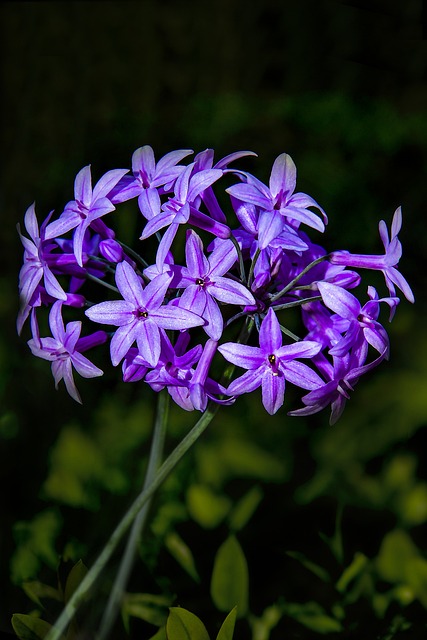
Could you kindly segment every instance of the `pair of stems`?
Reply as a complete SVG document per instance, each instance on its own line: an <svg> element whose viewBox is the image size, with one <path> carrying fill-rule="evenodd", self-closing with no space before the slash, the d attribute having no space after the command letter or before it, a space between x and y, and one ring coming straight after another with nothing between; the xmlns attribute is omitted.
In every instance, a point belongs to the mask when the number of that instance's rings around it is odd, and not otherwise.
<svg viewBox="0 0 427 640"><path fill-rule="evenodd" d="M196 423L160 466L167 424L169 399L166 389L160 395L148 465L143 489L123 516L96 560L70 598L55 623L46 635L44 640L61 640L63 633L88 595L90 590L107 564L123 537L133 523L131 532L101 624L97 640L105 640L113 626L133 563L137 544L148 513L151 499L181 459L205 431L218 411L220 405L211 401ZM246 343L254 325L254 318L247 317L237 342ZM230 379L235 365L230 365L225 371L222 382Z"/></svg>

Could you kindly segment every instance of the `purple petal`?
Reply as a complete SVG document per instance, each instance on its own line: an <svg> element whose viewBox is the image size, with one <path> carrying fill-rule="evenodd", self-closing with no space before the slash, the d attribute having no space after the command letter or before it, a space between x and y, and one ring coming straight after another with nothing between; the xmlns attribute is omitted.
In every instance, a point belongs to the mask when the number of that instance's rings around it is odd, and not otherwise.
<svg viewBox="0 0 427 640"><path fill-rule="evenodd" d="M67 324L63 343L66 350L71 354L75 351L76 344L80 336L82 325L81 321L72 321Z"/></svg>
<svg viewBox="0 0 427 640"><path fill-rule="evenodd" d="M161 345L159 328L154 320L148 318L137 323L136 328L136 338L138 347L140 354L147 362L150 366L155 367L159 360L161 352Z"/></svg>
<svg viewBox="0 0 427 640"><path fill-rule="evenodd" d="M286 363L286 364L282 369L284 376L289 382L304 389L312 390L321 386L325 383L316 372L306 365L298 361L294 360Z"/></svg>
<svg viewBox="0 0 427 640"><path fill-rule="evenodd" d="M139 148L133 153L132 158L132 170L135 176L141 173L147 177L150 182L155 172L155 158L153 150L151 146L147 145Z"/></svg>
<svg viewBox="0 0 427 640"><path fill-rule="evenodd" d="M265 408L270 415L274 415L283 404L285 391L285 379L283 375L278 375L267 370L262 377L262 401Z"/></svg>
<svg viewBox="0 0 427 640"><path fill-rule="evenodd" d="M223 277L216 277L214 283L208 286L208 293L221 302L237 305L246 305L255 304L255 300L253 296L246 286L229 278Z"/></svg>
<svg viewBox="0 0 427 640"><path fill-rule="evenodd" d="M48 224L46 228L45 235L45 240L58 237L64 235L69 231L79 225L82 219L78 211L77 210L67 209L61 215L58 219Z"/></svg>
<svg viewBox="0 0 427 640"><path fill-rule="evenodd" d="M150 220L147 223L140 237L141 240L145 239L149 237L158 231L166 226L170 225L176 217L176 212L166 210L161 212Z"/></svg>
<svg viewBox="0 0 427 640"><path fill-rule="evenodd" d="M229 386L226 392L231 395L240 395L244 393L248 393L254 390L259 387L262 383L262 371L261 373L258 367L257 369L251 370L248 371L238 378L233 381Z"/></svg>
<svg viewBox="0 0 427 640"><path fill-rule="evenodd" d="M188 202L193 202L197 196L210 186L216 181L221 178L223 174L221 170L212 169L210 170L204 170L197 173L191 177L187 198Z"/></svg>
<svg viewBox="0 0 427 640"><path fill-rule="evenodd" d="M210 255L208 259L209 263L209 274L212 279L225 274L233 267L237 260L237 252L233 243L228 240L219 240L219 243Z"/></svg>
<svg viewBox="0 0 427 640"><path fill-rule="evenodd" d="M215 300L210 296L210 295L206 295L206 301L207 303L203 314L203 318L207 321L203 328L207 334L212 340L217 341L220 339L223 331L223 318L220 310Z"/></svg>
<svg viewBox="0 0 427 640"><path fill-rule="evenodd" d="M136 321L131 325L119 326L111 340L110 349L111 358L113 366L117 366L124 357L125 357L136 338L135 333L135 326L138 322Z"/></svg>
<svg viewBox="0 0 427 640"><path fill-rule="evenodd" d="M77 372L84 378L88 378L97 377L103 375L103 371L97 367L87 358L81 354L76 351L72 356L72 363Z"/></svg>
<svg viewBox="0 0 427 640"><path fill-rule="evenodd" d="M184 309L190 310L203 318L204 313L207 303L208 295L204 289L198 285L194 285L192 284L187 287L179 300L179 306Z"/></svg>
<svg viewBox="0 0 427 640"><path fill-rule="evenodd" d="M321 349L321 344L315 341L307 340L302 340L290 345L286 345L282 347L275 352L278 357L286 361L301 357L306 357L310 358L318 354Z"/></svg>
<svg viewBox="0 0 427 640"><path fill-rule="evenodd" d="M241 201L248 204L252 204L260 207L265 210L271 210L273 207L272 201L265 195L260 192L254 185L245 183L234 185L225 190L227 193Z"/></svg>
<svg viewBox="0 0 427 640"><path fill-rule="evenodd" d="M203 252L203 244L201 238L192 230L188 230L186 239L185 252L187 267L190 275L196 278L202 278L209 272L209 263Z"/></svg>
<svg viewBox="0 0 427 640"><path fill-rule="evenodd" d="M106 197L110 191L114 188L119 181L129 170L127 169L114 169L105 173L100 179L95 186L93 190L92 198L92 202Z"/></svg>
<svg viewBox="0 0 427 640"><path fill-rule="evenodd" d="M321 219L315 213L305 209L299 209L293 206L288 205L279 211L281 214L286 217L300 222L305 224L310 227L322 232L325 230L325 226Z"/></svg>
<svg viewBox="0 0 427 640"><path fill-rule="evenodd" d="M190 149L183 149L170 152L165 155L161 158L157 164L156 174L163 173L167 169L174 166L181 160L194 152Z"/></svg>
<svg viewBox="0 0 427 640"><path fill-rule="evenodd" d="M183 203L187 201L187 197L188 193L190 177L194 167L194 163L190 163L178 177L175 184L175 195L179 202Z"/></svg>
<svg viewBox="0 0 427 640"><path fill-rule="evenodd" d="M44 268L44 282L47 293L53 297L59 300L67 300L67 295L64 291L59 282L52 272L46 265Z"/></svg>
<svg viewBox="0 0 427 640"><path fill-rule="evenodd" d="M140 279L130 264L124 261L117 264L115 278L116 284L123 298L135 308L144 307L145 305L144 290Z"/></svg>
<svg viewBox="0 0 427 640"><path fill-rule="evenodd" d="M33 203L27 210L24 217L24 221L25 227L28 233L34 242L39 238L39 228L37 219L35 211L35 203Z"/></svg>
<svg viewBox="0 0 427 640"><path fill-rule="evenodd" d="M342 288L333 284L326 282L318 282L317 285L323 301L326 306L341 317L350 320L357 318L361 310L360 304L356 297L349 292Z"/></svg>
<svg viewBox="0 0 427 640"><path fill-rule="evenodd" d="M278 211L274 210L262 211L259 217L258 230L259 248L264 249L268 247L272 241L280 235L285 225L283 217Z"/></svg>
<svg viewBox="0 0 427 640"><path fill-rule="evenodd" d="M259 336L260 347L264 354L267 355L277 353L281 347L283 342L282 335L279 323L275 313L272 308L270 308L261 325Z"/></svg>
<svg viewBox="0 0 427 640"><path fill-rule="evenodd" d="M150 220L160 214L161 210L161 201L157 189L148 188L144 190L140 194L138 198L138 205L141 212L144 217L148 220Z"/></svg>
<svg viewBox="0 0 427 640"><path fill-rule="evenodd" d="M227 167L229 163L246 156L253 156L257 157L257 154L251 151L237 151L239 152L234 152L226 156L217 162L214 166L214 168L219 169L223 169Z"/></svg>
<svg viewBox="0 0 427 640"><path fill-rule="evenodd" d="M265 356L260 348L231 342L222 344L218 347L218 351L222 354L225 359L234 364L242 368L254 370L262 366L265 360Z"/></svg>
<svg viewBox="0 0 427 640"><path fill-rule="evenodd" d="M153 311L159 308L163 302L169 285L172 278L168 273L162 273L154 278L144 289L141 294L141 306L151 313Z"/></svg>
<svg viewBox="0 0 427 640"><path fill-rule="evenodd" d="M291 157L285 153L280 154L274 162L271 173L269 184L270 190L275 199L281 193L285 196L293 193L296 185L296 167Z"/></svg>
<svg viewBox="0 0 427 640"><path fill-rule="evenodd" d="M65 339L65 331L64 324L62 316L62 302L58 301L53 304L49 316L49 324L52 334L56 340L63 344Z"/></svg>
<svg viewBox="0 0 427 640"><path fill-rule="evenodd" d="M124 300L118 301L110 301L102 302L91 307L85 311L85 315L91 320L98 323L119 326L124 326L129 324L134 318L134 307L128 302Z"/></svg>
<svg viewBox="0 0 427 640"><path fill-rule="evenodd" d="M91 204L92 200L92 190L91 169L90 164L79 171L75 179L74 187L74 191L75 199L80 202L86 207L89 208Z"/></svg>
<svg viewBox="0 0 427 640"><path fill-rule="evenodd" d="M205 324L203 318L190 311L169 304L158 309L150 314L158 325L158 326L168 330L181 330Z"/></svg>

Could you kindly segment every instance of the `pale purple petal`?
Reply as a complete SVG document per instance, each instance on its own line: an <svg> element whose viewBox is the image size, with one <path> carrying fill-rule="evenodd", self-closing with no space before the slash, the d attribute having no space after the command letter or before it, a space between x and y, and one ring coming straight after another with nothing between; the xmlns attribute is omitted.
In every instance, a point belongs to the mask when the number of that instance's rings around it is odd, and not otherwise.
<svg viewBox="0 0 427 640"><path fill-rule="evenodd" d="M213 284L209 285L208 289L208 293L221 302L237 305L248 305L255 304L255 300L251 292L244 285L229 278L221 277L216 277Z"/></svg>
<svg viewBox="0 0 427 640"><path fill-rule="evenodd" d="M65 339L65 331L64 324L62 316L62 302L58 301L53 304L53 305L49 314L49 324L52 334L56 340L63 344Z"/></svg>
<svg viewBox="0 0 427 640"><path fill-rule="evenodd" d="M76 344L80 336L82 325L81 321L73 321L68 323L66 327L65 334L63 342L64 347L70 354L74 352L76 347Z"/></svg>
<svg viewBox="0 0 427 640"><path fill-rule="evenodd" d="M206 308L208 295L204 289L198 285L188 285L179 300L179 305L180 307L191 311L202 317Z"/></svg>
<svg viewBox="0 0 427 640"><path fill-rule="evenodd" d="M67 295L64 291L59 282L55 276L49 268L50 267L44 266L44 283L47 293L53 297L59 300L67 300Z"/></svg>
<svg viewBox="0 0 427 640"><path fill-rule="evenodd" d="M321 386L325 383L316 372L306 365L298 361L297 360L286 362L285 366L279 367L282 371L285 378L291 383L304 389L312 390Z"/></svg>
<svg viewBox="0 0 427 640"><path fill-rule="evenodd" d="M202 278L209 272L209 263L203 252L203 244L200 238L192 229L187 232L185 251L186 261L189 274L197 278Z"/></svg>
<svg viewBox="0 0 427 640"><path fill-rule="evenodd" d="M169 304L161 307L155 311L153 311L150 315L159 326L167 330L181 330L205 324L203 318L188 310Z"/></svg>
<svg viewBox="0 0 427 640"><path fill-rule="evenodd" d="M269 184L270 190L275 199L279 194L283 197L294 192L296 184L296 167L294 162L288 154L284 153L278 156L274 162L271 173Z"/></svg>
<svg viewBox="0 0 427 640"><path fill-rule="evenodd" d="M285 225L284 219L277 210L271 210L269 211L261 211L259 218L258 229L259 249L266 249L272 241L280 235Z"/></svg>
<svg viewBox="0 0 427 640"><path fill-rule="evenodd" d="M136 320L135 323L131 325L120 326L116 331L111 340L110 349L111 358L113 366L117 366L124 357L125 357L136 338L135 333L135 326L137 322Z"/></svg>
<svg viewBox="0 0 427 640"><path fill-rule="evenodd" d="M220 179L223 174L221 170L212 169L210 170L204 170L199 172L192 176L190 181L187 199L189 202L193 202L195 198L216 181Z"/></svg>
<svg viewBox="0 0 427 640"><path fill-rule="evenodd" d="M119 326L128 325L135 317L133 313L135 307L125 300L120 300L118 301L107 301L94 305L85 311L85 315L91 320L98 323Z"/></svg>
<svg viewBox="0 0 427 640"><path fill-rule="evenodd" d="M161 348L160 333L157 324L157 319L153 320L149 317L136 323L135 330L137 343L140 354L150 366L156 366L160 358Z"/></svg>
<svg viewBox="0 0 427 640"><path fill-rule="evenodd" d="M159 308L162 304L172 278L168 273L162 273L154 278L151 282L147 284L140 297L141 302L140 306L144 307L147 311L151 312Z"/></svg>
<svg viewBox="0 0 427 640"><path fill-rule="evenodd" d="M203 328L207 334L212 340L217 341L221 338L222 333L223 329L223 318L220 310L215 300L209 295L207 295L206 298L207 303L203 314L203 318L207 321Z"/></svg>
<svg viewBox="0 0 427 640"><path fill-rule="evenodd" d="M259 336L260 347L264 354L267 355L277 353L282 345L283 340L279 322L272 308L270 308L261 325Z"/></svg>
<svg viewBox="0 0 427 640"><path fill-rule="evenodd" d="M323 301L328 308L343 318L350 320L357 318L361 310L360 304L356 297L344 289L331 283L319 281L317 285Z"/></svg>
<svg viewBox="0 0 427 640"><path fill-rule="evenodd" d="M208 260L209 262L209 274L212 279L225 274L232 268L237 261L237 252L233 242L226 240L219 241L219 243L209 256Z"/></svg>
<svg viewBox="0 0 427 640"><path fill-rule="evenodd" d="M315 213L305 209L299 209L293 206L288 205L281 209L280 208L280 213L284 216L303 223L310 227L322 232L325 230L325 226L321 219Z"/></svg>
<svg viewBox="0 0 427 640"><path fill-rule="evenodd" d="M141 173L148 179L149 183L154 175L155 169L155 159L154 152L151 146L145 145L139 148L133 153L132 158L132 170L135 176Z"/></svg>
<svg viewBox="0 0 427 640"><path fill-rule="evenodd" d="M46 228L45 235L45 239L49 239L56 238L65 234L72 229L78 226L81 222L82 218L77 210L66 209L61 215L58 219L48 224Z"/></svg>
<svg viewBox="0 0 427 640"><path fill-rule="evenodd" d="M125 300L136 308L143 307L145 306L145 300L143 287L140 279L133 268L125 260L117 265L115 277L117 287Z"/></svg>
<svg viewBox="0 0 427 640"><path fill-rule="evenodd" d="M91 166L89 165L79 171L75 179L74 188L74 193L76 201L82 203L85 207L89 208L91 204L92 200L92 189L91 170Z"/></svg>
<svg viewBox="0 0 427 640"><path fill-rule="evenodd" d="M258 368L256 369L248 371L238 378L233 381L227 388L227 393L231 395L239 395L250 392L254 390L259 387L262 383L262 373Z"/></svg>
<svg viewBox="0 0 427 640"><path fill-rule="evenodd" d="M161 201L157 189L148 188L143 190L140 194L138 198L138 205L141 212L144 217L148 220L152 219L161 213Z"/></svg>
<svg viewBox="0 0 427 640"><path fill-rule="evenodd" d="M274 207L272 201L267 196L263 194L253 185L244 183L231 186L225 191L232 196L248 204L252 204L260 207L266 210L270 210Z"/></svg>
<svg viewBox="0 0 427 640"><path fill-rule="evenodd" d="M234 364L242 368L254 370L262 366L265 360L265 356L260 348L231 342L222 344L218 347L218 351L222 354L225 359Z"/></svg>
<svg viewBox="0 0 427 640"><path fill-rule="evenodd" d="M296 358L302 357L306 357L310 358L318 354L321 349L321 344L315 341L307 340L302 340L290 345L286 345L282 347L275 352L278 357L283 360L292 360Z"/></svg>
<svg viewBox="0 0 427 640"><path fill-rule="evenodd" d="M92 198L92 202L101 199L105 198L108 194L116 185L119 181L129 170L127 169L114 169L105 173L100 179L95 186L93 190Z"/></svg>
<svg viewBox="0 0 427 640"><path fill-rule="evenodd" d="M181 160L194 152L190 149L184 149L170 152L165 155L161 158L157 164L156 175L175 165Z"/></svg>
<svg viewBox="0 0 427 640"><path fill-rule="evenodd" d="M77 372L84 378L90 378L97 377L103 375L103 371L97 367L87 358L80 353L76 351L71 357L72 363Z"/></svg>
<svg viewBox="0 0 427 640"><path fill-rule="evenodd" d="M283 375L270 372L271 371L266 371L262 378L262 401L265 408L270 415L274 415L283 404L285 391L285 379Z"/></svg>
<svg viewBox="0 0 427 640"><path fill-rule="evenodd" d="M37 219L35 211L35 203L33 203L27 210L24 217L24 221L25 227L32 240L35 241L39 238L39 228Z"/></svg>
<svg viewBox="0 0 427 640"><path fill-rule="evenodd" d="M140 237L141 240L145 239L156 233L161 229L171 224L176 216L176 212L170 210L166 210L161 212L150 220L147 223Z"/></svg>

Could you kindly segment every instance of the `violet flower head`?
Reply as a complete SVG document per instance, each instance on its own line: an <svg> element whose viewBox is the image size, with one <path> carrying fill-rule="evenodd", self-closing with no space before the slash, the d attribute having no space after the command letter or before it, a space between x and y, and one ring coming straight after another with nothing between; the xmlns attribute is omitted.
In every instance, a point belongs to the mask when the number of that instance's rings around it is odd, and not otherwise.
<svg viewBox="0 0 427 640"><path fill-rule="evenodd" d="M230 362L248 371L231 383L226 391L231 395L238 395L250 392L262 385L262 398L263 404L268 413L273 414L283 405L286 380L305 389L315 389L323 384L322 380L311 368L295 359L300 358L310 358L316 355L321 349L321 345L313 341L302 341L289 345L282 345L282 334L275 312L270 308L261 325L259 336L260 348L251 346L229 342L218 347L218 351Z"/></svg>
<svg viewBox="0 0 427 640"><path fill-rule="evenodd" d="M52 371L57 389L60 379L63 379L68 392L77 402L81 403L81 399L73 378L73 366L83 378L90 378L103 375L103 371L90 362L81 352L97 345L101 344L107 340L107 333L100 331L96 332L90 336L80 338L82 323L78 321L69 322L65 328L62 316L62 302L58 301L53 304L49 316L49 324L53 337L40 338L39 328L34 310L31 321L33 337L28 343L33 355L52 362Z"/></svg>
<svg viewBox="0 0 427 640"><path fill-rule="evenodd" d="M111 341L110 347L112 363L115 367L125 356L136 340L141 357L151 366L156 366L159 359L161 350L160 329L180 330L204 324L203 319L194 313L169 304L163 304L171 279L169 275L163 274L156 277L144 288L141 280L131 266L126 262L122 262L117 265L116 274L116 285L124 300L119 300L102 302L91 307L86 311L86 315L93 321L118 327Z"/></svg>

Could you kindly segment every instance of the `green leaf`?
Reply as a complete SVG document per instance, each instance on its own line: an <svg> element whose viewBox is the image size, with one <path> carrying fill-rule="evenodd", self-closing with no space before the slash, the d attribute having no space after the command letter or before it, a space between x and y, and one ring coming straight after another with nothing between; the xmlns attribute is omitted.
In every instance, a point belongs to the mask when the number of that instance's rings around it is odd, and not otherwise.
<svg viewBox="0 0 427 640"><path fill-rule="evenodd" d="M131 616L145 621L156 626L160 627L165 624L168 614L168 610L171 604L172 599L163 596L141 593L126 593L123 598L122 611L122 616L125 627L129 632L129 619Z"/></svg>
<svg viewBox="0 0 427 640"><path fill-rule="evenodd" d="M387 534L383 539L376 561L376 566L380 577L386 581L393 583L406 582L407 566L408 562L419 555L417 548L412 541L408 534L402 530L395 529Z"/></svg>
<svg viewBox="0 0 427 640"><path fill-rule="evenodd" d="M336 587L339 592L343 593L352 580L363 571L366 566L368 562L367 558L363 553L357 552L354 556L353 560L350 565L346 568L337 582Z"/></svg>
<svg viewBox="0 0 427 640"><path fill-rule="evenodd" d="M166 631L168 640L209 640L209 636L205 627L201 620L197 616L185 609L178 607L171 607L166 626Z"/></svg>
<svg viewBox="0 0 427 640"><path fill-rule="evenodd" d="M193 554L188 546L176 532L170 532L165 539L165 544L168 550L175 559L188 574L198 583L200 580L195 564Z"/></svg>
<svg viewBox="0 0 427 640"><path fill-rule="evenodd" d="M219 495L213 492L208 486L199 484L192 484L189 488L187 494L187 505L190 516L199 524L205 528L213 528L219 525L225 517L230 509L231 503L227 497Z"/></svg>
<svg viewBox="0 0 427 640"><path fill-rule="evenodd" d="M330 577L327 571L323 568L305 557L302 553L293 551L286 552L288 556L300 562L303 566L325 582L330 582Z"/></svg>
<svg viewBox="0 0 427 640"><path fill-rule="evenodd" d="M316 602L309 602L305 604L298 604L290 603L285 605L284 610L285 614L297 620L301 624L310 629L319 633L330 633L342 631L342 626L339 621L326 614L321 606Z"/></svg>
<svg viewBox="0 0 427 640"><path fill-rule="evenodd" d="M64 590L64 600L66 604L73 594L84 578L88 571L82 560L79 560L72 568L67 578Z"/></svg>
<svg viewBox="0 0 427 640"><path fill-rule="evenodd" d="M14 614L12 617L12 626L14 631L20 640L43 640L50 629L51 629L51 625L38 617L22 614Z"/></svg>
<svg viewBox="0 0 427 640"><path fill-rule="evenodd" d="M408 560L406 567L406 582L412 589L416 596L424 607L427 608L427 561L421 557L413 557Z"/></svg>
<svg viewBox="0 0 427 640"><path fill-rule="evenodd" d="M230 529L236 532L243 529L254 513L263 498L263 491L259 486L255 485L242 497L233 509L229 517L229 523Z"/></svg>
<svg viewBox="0 0 427 640"><path fill-rule="evenodd" d="M237 607L237 615L239 618L245 615L248 609L248 594L249 586L248 569L246 559L239 543L233 534L219 548L215 558L211 582L211 596L216 607L221 611L230 611L232 608Z"/></svg>
<svg viewBox="0 0 427 640"><path fill-rule="evenodd" d="M232 640L234 632L235 625L237 612L237 608L235 606L227 616L224 621L221 627L217 636L216 640Z"/></svg>
<svg viewBox="0 0 427 640"><path fill-rule="evenodd" d="M150 638L149 640L168 640L166 632L166 627L164 626L160 628L159 628L155 635Z"/></svg>
<svg viewBox="0 0 427 640"><path fill-rule="evenodd" d="M260 618L253 616L250 617L250 622L252 629L252 640L269 640L272 629L276 626L283 614L283 610L281 606L275 604L266 608Z"/></svg>
<svg viewBox="0 0 427 640"><path fill-rule="evenodd" d="M62 601L61 595L59 591L55 588L49 585L36 581L30 581L23 583L22 587L27 596L35 603L44 609L41 599L49 599L58 601Z"/></svg>

